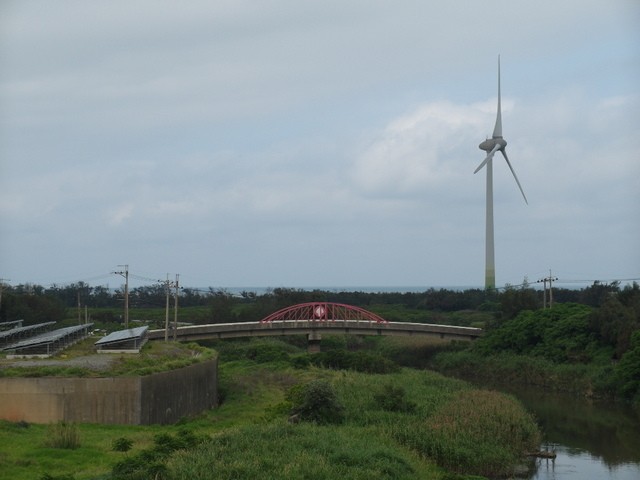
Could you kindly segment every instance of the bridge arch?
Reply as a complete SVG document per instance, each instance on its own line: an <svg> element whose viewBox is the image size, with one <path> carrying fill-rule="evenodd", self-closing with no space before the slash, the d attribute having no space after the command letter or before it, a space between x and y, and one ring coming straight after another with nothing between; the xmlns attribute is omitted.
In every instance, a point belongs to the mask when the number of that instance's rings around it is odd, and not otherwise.
<svg viewBox="0 0 640 480"><path fill-rule="evenodd" d="M386 324L390 323L383 318L367 310L357 307L344 304L325 302L309 302L290 306L277 311L260 320L260 324L267 324L276 321L302 321L325 322L345 321L349 320L358 321L366 321Z"/></svg>

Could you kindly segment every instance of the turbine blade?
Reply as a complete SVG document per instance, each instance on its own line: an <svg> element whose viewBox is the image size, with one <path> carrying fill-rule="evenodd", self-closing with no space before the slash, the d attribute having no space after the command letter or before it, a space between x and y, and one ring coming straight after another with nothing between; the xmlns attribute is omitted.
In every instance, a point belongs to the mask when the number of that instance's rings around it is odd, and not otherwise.
<svg viewBox="0 0 640 480"><path fill-rule="evenodd" d="M493 157L495 153L500 147L500 145L495 145L493 149L491 150L487 156L476 169L474 172L474 174L476 173L485 166L488 161Z"/></svg>
<svg viewBox="0 0 640 480"><path fill-rule="evenodd" d="M493 138L502 137L502 131L501 108L501 103L500 70L500 56L498 56L498 93L497 116L493 134Z"/></svg>
<svg viewBox="0 0 640 480"><path fill-rule="evenodd" d="M501 151L513 175L522 194L526 204L528 204L528 202L524 192L519 181L513 168L508 158L505 149L501 150Z"/></svg>

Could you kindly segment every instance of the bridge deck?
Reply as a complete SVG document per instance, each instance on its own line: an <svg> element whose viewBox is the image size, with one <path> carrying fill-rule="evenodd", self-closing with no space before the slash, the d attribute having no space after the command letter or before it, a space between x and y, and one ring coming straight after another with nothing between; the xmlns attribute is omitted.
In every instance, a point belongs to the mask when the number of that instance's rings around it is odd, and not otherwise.
<svg viewBox="0 0 640 480"><path fill-rule="evenodd" d="M312 321L300 320L287 320L285 321L274 321L266 323L251 322L200 325L177 328L176 337L177 341L188 341L215 338L228 338L254 336L275 336L301 334L352 334L373 336L378 335L411 335L428 336L453 340L473 340L482 334L482 329L469 327L399 322L380 323L361 320ZM164 339L165 329L149 331L149 340L155 340ZM169 338L173 338L173 331L169 331Z"/></svg>

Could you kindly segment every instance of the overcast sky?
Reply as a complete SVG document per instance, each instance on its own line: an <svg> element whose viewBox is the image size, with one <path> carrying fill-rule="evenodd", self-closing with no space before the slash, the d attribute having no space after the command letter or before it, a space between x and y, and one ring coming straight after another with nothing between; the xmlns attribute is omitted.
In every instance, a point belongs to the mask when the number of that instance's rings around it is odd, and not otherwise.
<svg viewBox="0 0 640 480"><path fill-rule="evenodd" d="M551 272L562 281L640 278L640 2L633 0L443 1L275 0L253 1L0 1L0 277L15 283L60 284L80 281L117 287L123 279L108 273L127 263L132 275L157 279L179 273L182 285L223 287L484 286L485 173L472 174L484 157L477 145L493 132L497 99L497 56L501 53L503 126L509 157L530 203L526 205L502 157L494 160L496 279L498 286L538 280Z"/></svg>

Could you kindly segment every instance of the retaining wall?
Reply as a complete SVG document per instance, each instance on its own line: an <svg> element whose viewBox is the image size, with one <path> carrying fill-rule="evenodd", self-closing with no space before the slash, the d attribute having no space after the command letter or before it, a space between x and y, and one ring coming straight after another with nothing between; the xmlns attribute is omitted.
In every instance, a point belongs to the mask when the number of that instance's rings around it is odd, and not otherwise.
<svg viewBox="0 0 640 480"><path fill-rule="evenodd" d="M133 425L172 424L183 416L196 414L217 404L217 360L210 360L179 369L141 377L67 378L42 377L38 378L0 378L0 419L38 423L49 423L62 421L82 423L128 424Z"/></svg>

